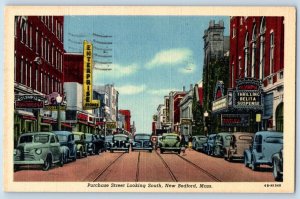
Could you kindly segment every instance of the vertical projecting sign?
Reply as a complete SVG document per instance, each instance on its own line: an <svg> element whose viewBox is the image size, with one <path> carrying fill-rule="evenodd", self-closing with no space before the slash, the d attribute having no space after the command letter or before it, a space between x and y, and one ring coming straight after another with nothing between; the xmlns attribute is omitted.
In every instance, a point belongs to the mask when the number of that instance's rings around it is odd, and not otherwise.
<svg viewBox="0 0 300 199"><path fill-rule="evenodd" d="M92 43L90 43L86 41L84 41L83 48L84 58L83 62L84 66L83 71L83 109L87 110L88 109L94 109L98 108L100 104L99 100L93 100L93 90L92 86L93 82L93 47Z"/></svg>

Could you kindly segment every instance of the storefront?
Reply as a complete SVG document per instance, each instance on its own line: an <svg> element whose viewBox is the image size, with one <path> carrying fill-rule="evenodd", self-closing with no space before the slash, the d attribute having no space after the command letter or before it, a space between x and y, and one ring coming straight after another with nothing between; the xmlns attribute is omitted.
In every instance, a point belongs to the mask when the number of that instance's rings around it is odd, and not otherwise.
<svg viewBox="0 0 300 199"><path fill-rule="evenodd" d="M16 110L14 116L14 135L15 141L14 139L15 144L16 144L19 137L22 133L31 132L33 132L37 130L36 128L37 124L37 119L32 112L21 110Z"/></svg>

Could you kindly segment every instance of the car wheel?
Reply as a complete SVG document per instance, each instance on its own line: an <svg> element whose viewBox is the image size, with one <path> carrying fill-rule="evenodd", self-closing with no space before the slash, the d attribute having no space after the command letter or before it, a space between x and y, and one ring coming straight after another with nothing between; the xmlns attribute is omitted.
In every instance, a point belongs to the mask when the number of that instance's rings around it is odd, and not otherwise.
<svg viewBox="0 0 300 199"><path fill-rule="evenodd" d="M152 153L152 150L150 148L149 152Z"/></svg>
<svg viewBox="0 0 300 199"><path fill-rule="evenodd" d="M282 180L282 176L278 170L278 168L277 161L275 160L273 160L273 175L275 180L277 181L281 181Z"/></svg>
<svg viewBox="0 0 300 199"><path fill-rule="evenodd" d="M67 158L63 156L65 155L61 155L60 158L60 160L58 164L60 167L63 167L65 159Z"/></svg>
<svg viewBox="0 0 300 199"><path fill-rule="evenodd" d="M258 170L258 166L255 160L254 161L254 156L251 161L251 168L253 171L257 171Z"/></svg>
<svg viewBox="0 0 300 199"><path fill-rule="evenodd" d="M164 150L163 152L163 149L160 149L160 153L163 154Z"/></svg>
<svg viewBox="0 0 300 199"><path fill-rule="evenodd" d="M63 157L63 161L65 165L66 164L70 158L70 156L69 151L66 156Z"/></svg>
<svg viewBox="0 0 300 199"><path fill-rule="evenodd" d="M52 164L52 159L50 155L48 155L46 159L42 168L43 171L48 171L50 168Z"/></svg>
<svg viewBox="0 0 300 199"><path fill-rule="evenodd" d="M114 152L111 148L110 152L113 153Z"/></svg>
<svg viewBox="0 0 300 199"><path fill-rule="evenodd" d="M231 162L232 162L233 159L231 155L228 155L228 161Z"/></svg>
<svg viewBox="0 0 300 199"><path fill-rule="evenodd" d="M83 153L81 149L79 152L78 158L79 156L80 160L83 156Z"/></svg>
<svg viewBox="0 0 300 199"><path fill-rule="evenodd" d="M178 150L177 153L180 154L181 152L181 150Z"/></svg>
<svg viewBox="0 0 300 199"><path fill-rule="evenodd" d="M127 148L126 153L129 153L129 149L128 150Z"/></svg>

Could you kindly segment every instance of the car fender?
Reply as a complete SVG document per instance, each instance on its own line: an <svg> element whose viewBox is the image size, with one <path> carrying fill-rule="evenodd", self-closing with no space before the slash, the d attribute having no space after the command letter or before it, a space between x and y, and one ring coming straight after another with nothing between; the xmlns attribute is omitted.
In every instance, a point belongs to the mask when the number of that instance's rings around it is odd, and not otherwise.
<svg viewBox="0 0 300 199"><path fill-rule="evenodd" d="M67 153L68 155L69 149L69 148L65 146L61 146L60 149L60 151L61 153L66 155Z"/></svg>
<svg viewBox="0 0 300 199"><path fill-rule="evenodd" d="M250 165L252 158L252 154L250 150L248 149L247 148L244 152L244 158L247 158L248 161L247 161Z"/></svg>

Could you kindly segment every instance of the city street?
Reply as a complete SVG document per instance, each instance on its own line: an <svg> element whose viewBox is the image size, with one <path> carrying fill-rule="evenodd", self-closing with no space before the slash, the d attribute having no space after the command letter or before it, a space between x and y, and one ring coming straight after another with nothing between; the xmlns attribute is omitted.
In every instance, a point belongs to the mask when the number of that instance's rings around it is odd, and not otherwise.
<svg viewBox="0 0 300 199"><path fill-rule="evenodd" d="M28 168L24 167L14 173L14 181L49 181L53 182L68 181L74 182L78 181L101 182L123 182L127 181L132 182L270 182L274 181L270 167L264 167L257 171L246 168L242 162L228 162L221 158L212 157L188 148L185 156L174 153L168 153L160 154L158 150L151 153L147 151L136 151L127 153L119 152L109 153L111 152L104 152L99 155L89 156L87 158L79 159L75 162L66 163L63 167L55 166L48 171L43 171L39 168Z"/></svg>

